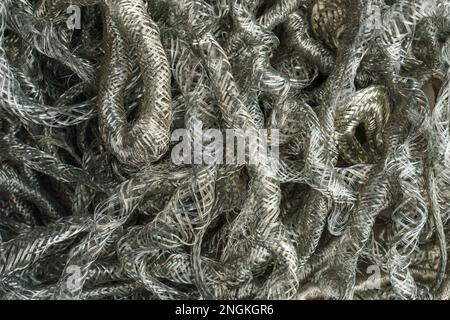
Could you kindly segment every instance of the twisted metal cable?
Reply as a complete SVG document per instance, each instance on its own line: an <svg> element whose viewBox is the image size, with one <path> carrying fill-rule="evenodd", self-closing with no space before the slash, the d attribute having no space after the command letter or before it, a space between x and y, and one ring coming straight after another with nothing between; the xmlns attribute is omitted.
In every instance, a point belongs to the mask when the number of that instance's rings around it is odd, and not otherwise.
<svg viewBox="0 0 450 320"><path fill-rule="evenodd" d="M170 85L170 69L165 53L160 43L158 27L149 17L143 2L139 1L110 1L108 5L108 11L117 27L107 18L105 25L109 55L104 67L105 79L100 91L100 113L102 121L102 126L107 126L104 130L109 131L108 140L114 152L122 162L137 166L158 160L166 150L169 139L169 131L173 118L171 106ZM120 38L119 30L135 46L145 91L139 116L130 131L128 127L121 101L117 101L121 94L120 82L125 83L127 76L126 70L119 70L127 65L123 62L125 46ZM110 113L109 101L114 101L116 112ZM109 93L118 92L111 97Z"/></svg>
<svg viewBox="0 0 450 320"><path fill-rule="evenodd" d="M450 134L449 127L450 5L448 1L318 0L137 0L3 0L0 4L0 299L449 299L448 228L450 213ZM81 29L71 26L68 19L78 19Z"/></svg>

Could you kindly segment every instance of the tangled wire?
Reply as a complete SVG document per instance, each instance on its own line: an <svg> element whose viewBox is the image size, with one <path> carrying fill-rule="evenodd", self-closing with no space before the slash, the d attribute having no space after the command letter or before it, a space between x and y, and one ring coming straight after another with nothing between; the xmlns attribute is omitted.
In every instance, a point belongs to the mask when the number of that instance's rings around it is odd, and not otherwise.
<svg viewBox="0 0 450 320"><path fill-rule="evenodd" d="M0 298L7 299L450 299L450 266L446 265L450 231L450 0L1 0L0 5ZM224 161L211 131L267 130L266 140L277 145L278 154L269 151L262 136L255 139L259 161ZM210 156L209 161L174 162L173 154L177 144L171 137L178 130L185 130L184 143ZM72 19L80 19L80 28L71 26ZM245 147L247 157L253 150Z"/></svg>

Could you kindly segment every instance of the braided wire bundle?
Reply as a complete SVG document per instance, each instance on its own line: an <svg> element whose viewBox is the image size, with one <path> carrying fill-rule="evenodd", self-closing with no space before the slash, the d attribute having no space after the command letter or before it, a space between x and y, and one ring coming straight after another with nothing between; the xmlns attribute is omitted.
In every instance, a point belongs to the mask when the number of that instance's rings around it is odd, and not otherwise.
<svg viewBox="0 0 450 320"><path fill-rule="evenodd" d="M446 262L450 229L450 0L1 0L0 5L0 299L450 299L450 267ZM217 133L234 133L238 142L244 131L253 133L253 148L244 147L245 162L238 161L234 145L219 143L224 152L218 152ZM181 132L190 161L174 161L178 146L172 137ZM72 18L79 19L79 28L69 25Z"/></svg>

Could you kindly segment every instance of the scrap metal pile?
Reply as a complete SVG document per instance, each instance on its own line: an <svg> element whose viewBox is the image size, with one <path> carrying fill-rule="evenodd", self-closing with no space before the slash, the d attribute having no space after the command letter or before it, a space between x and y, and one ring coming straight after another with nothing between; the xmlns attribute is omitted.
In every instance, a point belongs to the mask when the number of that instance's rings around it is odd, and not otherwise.
<svg viewBox="0 0 450 320"><path fill-rule="evenodd" d="M450 204L450 0L0 0L0 299L449 299L450 293L448 260ZM258 161L224 161L210 129L231 132L266 130L268 136L255 138ZM184 143L199 148L196 156L208 154L210 160L175 162L173 133L184 132ZM268 152L264 139L278 146ZM251 157L251 148L245 147L246 160Z"/></svg>

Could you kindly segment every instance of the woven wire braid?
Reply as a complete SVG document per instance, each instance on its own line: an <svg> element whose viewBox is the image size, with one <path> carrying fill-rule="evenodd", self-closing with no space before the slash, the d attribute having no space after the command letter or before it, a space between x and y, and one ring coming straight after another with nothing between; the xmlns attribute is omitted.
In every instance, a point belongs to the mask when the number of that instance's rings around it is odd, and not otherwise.
<svg viewBox="0 0 450 320"><path fill-rule="evenodd" d="M448 260L450 208L450 0L2 0L0 4L0 299L450 299L450 274ZM256 134L253 142L259 160L239 162L235 154L224 162L222 158L234 147L225 146L224 155L217 152L217 133L234 132L238 142L246 132L255 133L266 129L267 138ZM173 156L178 146L172 137L181 130L191 161L177 162ZM252 155L251 147L243 147L246 157ZM276 155L267 143L277 143ZM79 21L79 27L69 25L72 18ZM196 151L204 156L198 162Z"/></svg>

